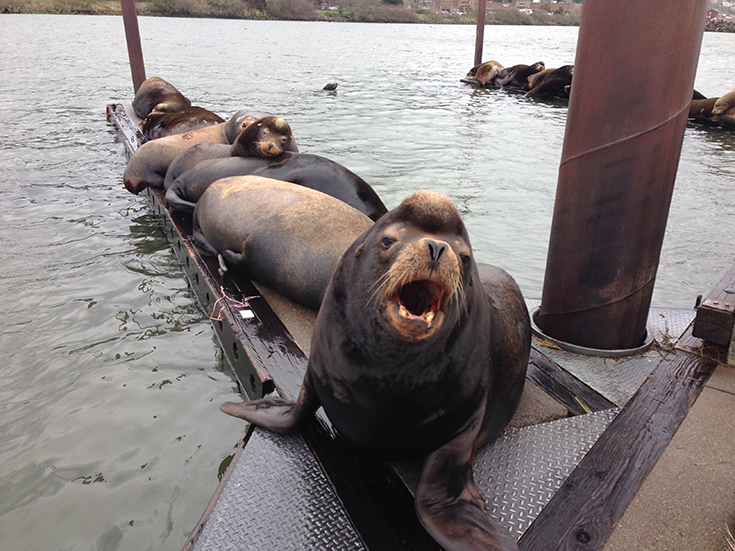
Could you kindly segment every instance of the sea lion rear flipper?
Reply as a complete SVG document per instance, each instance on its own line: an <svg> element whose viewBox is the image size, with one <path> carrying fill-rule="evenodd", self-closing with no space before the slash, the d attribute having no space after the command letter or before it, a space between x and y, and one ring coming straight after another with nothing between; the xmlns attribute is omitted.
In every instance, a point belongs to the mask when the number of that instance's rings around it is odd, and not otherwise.
<svg viewBox="0 0 735 551"><path fill-rule="evenodd" d="M308 372L296 403L290 402L279 397L269 397L253 401L240 403L226 402L220 406L221 411L230 415L241 418L257 425L278 433L285 434L299 430L303 425L314 413L321 406L317 395L309 381Z"/></svg>
<svg viewBox="0 0 735 551"><path fill-rule="evenodd" d="M478 412L469 428L427 457L421 473L415 496L416 510L419 520L432 537L447 551L474 551L478 550L499 551L519 551L515 539L501 524L488 516L484 509L484 501L474 482L472 472L472 462L474 454L474 444L480 430L482 412Z"/></svg>

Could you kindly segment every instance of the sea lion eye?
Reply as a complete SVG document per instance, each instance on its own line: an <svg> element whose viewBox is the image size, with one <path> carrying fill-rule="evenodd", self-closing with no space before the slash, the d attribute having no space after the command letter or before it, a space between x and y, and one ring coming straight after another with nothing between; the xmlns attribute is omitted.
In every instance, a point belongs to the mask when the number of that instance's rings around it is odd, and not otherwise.
<svg viewBox="0 0 735 551"><path fill-rule="evenodd" d="M382 247L387 250L389 248L396 242L396 239L386 236L382 239L381 243Z"/></svg>
<svg viewBox="0 0 735 551"><path fill-rule="evenodd" d="M470 256L465 254L460 254L459 256L464 266L467 266L469 264L470 260Z"/></svg>

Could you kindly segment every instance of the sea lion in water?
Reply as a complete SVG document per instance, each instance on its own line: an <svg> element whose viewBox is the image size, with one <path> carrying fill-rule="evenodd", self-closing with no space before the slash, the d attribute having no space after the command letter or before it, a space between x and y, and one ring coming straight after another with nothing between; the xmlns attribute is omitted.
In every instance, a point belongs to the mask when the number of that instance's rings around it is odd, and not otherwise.
<svg viewBox="0 0 735 551"><path fill-rule="evenodd" d="M150 77L143 82L136 93L132 103L133 111L143 120L154 110L161 113L178 111L191 106L191 102L171 84L159 77Z"/></svg>
<svg viewBox="0 0 735 551"><path fill-rule="evenodd" d="M146 140L152 140L176 134L181 134L190 131L225 122L223 118L204 108L196 106L192 106L173 112L161 112L154 110L138 125Z"/></svg>
<svg viewBox="0 0 735 551"><path fill-rule="evenodd" d="M446 197L425 191L409 196L401 205L381 218L346 250L329 284L314 329L308 368L296 404L273 396L251 402L222 404L222 411L283 434L298 430L321 405L338 433L349 442L381 458L388 460L426 456L415 494L416 512L422 524L437 542L448 551L485 549L517 550L514 538L498 523L486 515L483 500L472 479L472 461L476 448L496 437L511 418L521 396L530 349L530 319L520 291L510 276L496 268L484 268L485 285L472 255L468 234L456 208Z"/></svg>
<svg viewBox="0 0 735 551"><path fill-rule="evenodd" d="M557 98L568 99L573 77L573 65L566 65L550 71L539 78L532 78L546 72L544 71L528 76L526 88L529 91L524 95L527 97L550 98L557 97Z"/></svg>
<svg viewBox="0 0 735 551"><path fill-rule="evenodd" d="M345 202L375 220L387 212L385 205L370 185L357 175L338 163L317 155L285 152L277 161L259 157L233 157L203 161L177 177L166 192L166 200L169 208L183 212L192 212L198 200L213 182L226 177L248 175L256 175L292 183L320 191Z"/></svg>
<svg viewBox="0 0 735 551"><path fill-rule="evenodd" d="M470 78L475 80L482 86L487 86L494 85L497 77L504 68L499 62L493 61L490 61L477 65L470 70L466 76L466 78Z"/></svg>
<svg viewBox="0 0 735 551"><path fill-rule="evenodd" d="M496 84L502 86L523 89L527 84L527 78L532 74L537 73L545 69L545 65L543 61L537 62L532 65L524 65L520 64L502 70L495 80Z"/></svg>
<svg viewBox="0 0 735 551"><path fill-rule="evenodd" d="M146 187L162 187L168 167L177 156L188 148L201 143L210 143L231 144L236 138L254 119L250 116L251 111L244 110L238 112L227 122L176 135L168 136L144 143L131 157L126 167L123 178L125 187L132 193L137 194Z"/></svg>
<svg viewBox="0 0 735 551"><path fill-rule="evenodd" d="M222 179L214 183L201 198L195 210L193 236L197 245L211 254L221 254L227 262L246 275L272 288L285 296L310 308L318 309L330 278L344 252L354 240L373 224L368 217L339 200L302 186L255 176L242 176Z"/></svg>

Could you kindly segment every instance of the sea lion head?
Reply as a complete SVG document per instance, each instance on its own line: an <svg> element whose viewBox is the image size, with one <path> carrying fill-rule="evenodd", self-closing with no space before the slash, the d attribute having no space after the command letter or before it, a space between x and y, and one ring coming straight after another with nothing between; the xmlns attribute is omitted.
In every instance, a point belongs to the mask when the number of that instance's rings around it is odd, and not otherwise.
<svg viewBox="0 0 735 551"><path fill-rule="evenodd" d="M383 217L371 229L355 254L356 264L365 264L369 269L358 268L361 272L372 276L368 307L375 308L384 327L397 339L409 342L422 341L439 332L447 321L458 319L466 307L465 287L470 283L473 266L472 253L467 232L457 209L447 197L433 192L421 191L406 198L398 208Z"/></svg>
<svg viewBox="0 0 735 551"><path fill-rule="evenodd" d="M240 110L233 115L226 124L225 131L226 138L228 143L232 144L241 133L244 130L254 122L270 115L267 113L248 110Z"/></svg>
<svg viewBox="0 0 735 551"><path fill-rule="evenodd" d="M712 115L718 115L729 114L729 111L735 108L735 89L722 96L716 101L712 110Z"/></svg>
<svg viewBox="0 0 735 551"><path fill-rule="evenodd" d="M283 119L276 116L267 116L253 122L243 130L233 143L232 156L271 158L281 156L288 148L293 137L289 124Z"/></svg>

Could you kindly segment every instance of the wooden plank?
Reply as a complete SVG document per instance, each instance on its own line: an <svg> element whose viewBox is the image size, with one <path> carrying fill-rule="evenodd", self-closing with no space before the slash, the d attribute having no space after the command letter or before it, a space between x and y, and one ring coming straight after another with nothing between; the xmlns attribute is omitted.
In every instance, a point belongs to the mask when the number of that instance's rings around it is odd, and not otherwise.
<svg viewBox="0 0 735 551"><path fill-rule="evenodd" d="M651 375L599 439L518 542L521 551L600 550L642 483L668 444L717 363L711 359L680 351L663 358Z"/></svg>
<svg viewBox="0 0 735 551"><path fill-rule="evenodd" d="M534 347L531 352L527 374L527 378L534 382L545 392L564 406L574 415L579 415L614 408L615 404L565 370Z"/></svg>
<svg viewBox="0 0 735 551"><path fill-rule="evenodd" d="M729 345L733 340L735 324L735 266L733 266L718 283L698 308L694 323L693 336L721 345Z"/></svg>

